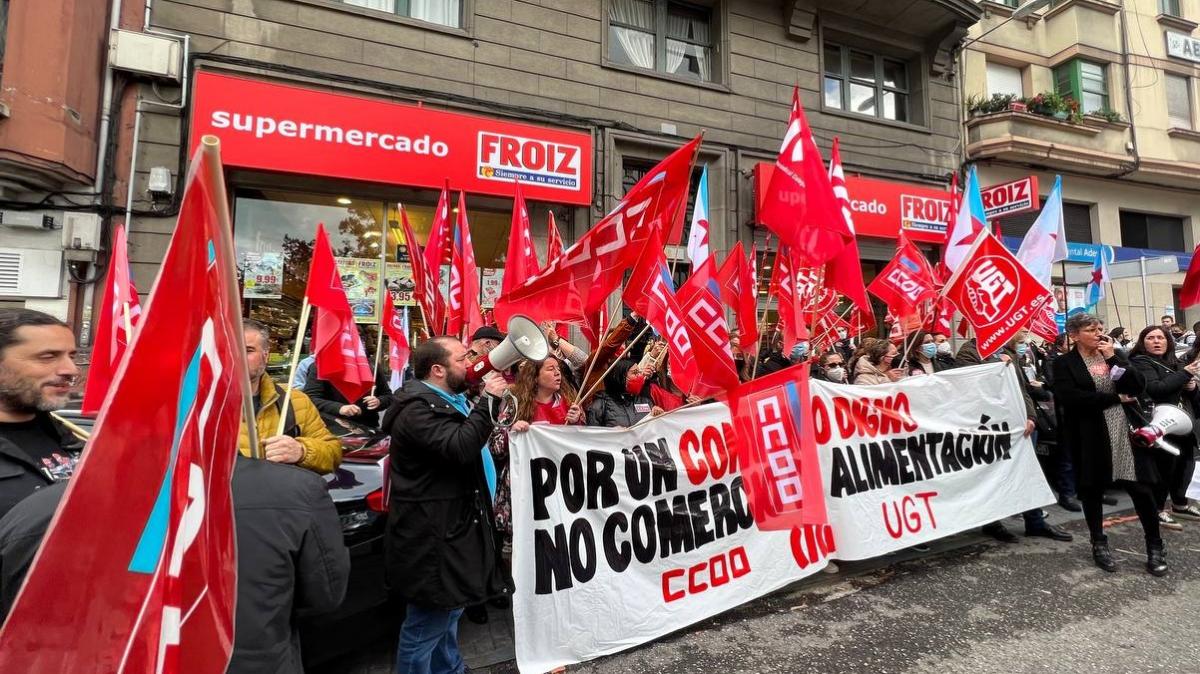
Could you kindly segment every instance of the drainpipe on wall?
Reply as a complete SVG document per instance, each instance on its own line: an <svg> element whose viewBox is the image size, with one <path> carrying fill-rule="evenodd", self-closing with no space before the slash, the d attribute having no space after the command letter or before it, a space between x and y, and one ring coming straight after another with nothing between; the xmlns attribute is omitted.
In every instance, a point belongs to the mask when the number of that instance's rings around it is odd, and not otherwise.
<svg viewBox="0 0 1200 674"><path fill-rule="evenodd" d="M108 149L108 135L111 124L114 80L114 72L111 66L110 54L106 52L104 62L104 79L102 89L102 105L98 135L99 145L93 190L99 196L104 189L105 167ZM105 42L106 45L114 32L119 29L122 7L122 0L111 0L110 7L110 18L108 32Z"/></svg>
<svg viewBox="0 0 1200 674"><path fill-rule="evenodd" d="M1120 7L1121 50L1127 116L1130 126L1132 152L1134 160L1131 167L1108 177L1113 178L1120 178L1136 171L1140 168L1140 155L1138 145L1136 125L1133 111L1132 90L1129 65L1130 55L1128 40L1128 29L1126 15L1126 0L1121 0Z"/></svg>

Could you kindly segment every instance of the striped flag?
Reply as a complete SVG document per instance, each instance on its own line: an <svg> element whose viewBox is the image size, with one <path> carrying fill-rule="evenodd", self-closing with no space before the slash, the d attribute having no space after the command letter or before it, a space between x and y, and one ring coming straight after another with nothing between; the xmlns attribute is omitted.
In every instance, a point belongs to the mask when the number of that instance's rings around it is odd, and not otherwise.
<svg viewBox="0 0 1200 674"><path fill-rule="evenodd" d="M98 414L128 345L132 340L132 331L137 326L141 313L137 291L132 282L128 261L126 232L123 226L118 225L114 231L109 264L109 273L95 327L90 363L82 405L82 413L90 416Z"/></svg>

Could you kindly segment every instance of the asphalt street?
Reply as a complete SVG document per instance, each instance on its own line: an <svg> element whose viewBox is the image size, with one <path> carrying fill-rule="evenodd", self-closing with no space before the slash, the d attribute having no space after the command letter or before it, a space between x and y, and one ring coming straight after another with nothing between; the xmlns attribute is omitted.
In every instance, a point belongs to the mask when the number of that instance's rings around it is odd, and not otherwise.
<svg viewBox="0 0 1200 674"><path fill-rule="evenodd" d="M1074 544L1027 538L1015 544L1002 544L971 537L966 544L914 557L907 555L877 561L874 569L835 575L753 602L642 647L568 668L569 672L682 674L694 672L785 672L897 674L1080 673L1200 672L1200 643L1196 638L1200 620L1195 606L1200 597L1200 523L1186 524L1183 532L1164 531L1171 573L1159 579L1144 572L1144 544L1138 523L1118 518L1110 529L1110 540L1120 568L1112 575L1093 567L1082 520L1065 524L1077 536ZM355 674L386 672L395 641L391 638L338 670ZM509 662L471 671L516 672L515 663ZM1009 520L1011 530L1020 531L1019 524Z"/></svg>

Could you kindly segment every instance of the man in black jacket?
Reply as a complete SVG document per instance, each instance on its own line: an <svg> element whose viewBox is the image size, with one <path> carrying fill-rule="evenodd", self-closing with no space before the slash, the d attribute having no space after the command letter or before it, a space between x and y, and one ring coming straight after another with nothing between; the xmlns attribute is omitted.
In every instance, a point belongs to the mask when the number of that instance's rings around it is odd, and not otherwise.
<svg viewBox="0 0 1200 674"><path fill-rule="evenodd" d="M346 591L350 563L337 514L322 479L307 469L237 456L232 485L238 556L234 648L226 674L269 674L302 671L300 647L294 619L298 615L331 611L339 606ZM7 614L66 488L65 480L22 501L0 520L0 622Z"/></svg>
<svg viewBox="0 0 1200 674"><path fill-rule="evenodd" d="M0 518L20 501L37 491L71 475L83 443L50 416L50 411L64 407L79 370L74 362L76 351L74 334L65 323L45 313L24 309L0 309Z"/></svg>
<svg viewBox="0 0 1200 674"><path fill-rule="evenodd" d="M341 417L357 424L371 428L378 428L381 413L386 411L394 398L389 390L386 376L382 370L376 373L376 378L373 389L368 394L353 402L348 401L330 381L318 377L315 367L309 372L303 388L303 393L309 397L325 418Z"/></svg>
<svg viewBox="0 0 1200 674"><path fill-rule="evenodd" d="M483 393L473 409L466 401L467 350L457 339L444 336L431 339L414 348L411 357L415 379L406 384L384 418L384 428L390 429L390 510L385 541L387 584L409 603L402 628L395 671L399 674L414 672L459 673L465 668L457 644L457 626L464 607L502 596L508 591L494 528L491 504L481 453L499 415L500 399L508 385L496 373L486 376Z"/></svg>

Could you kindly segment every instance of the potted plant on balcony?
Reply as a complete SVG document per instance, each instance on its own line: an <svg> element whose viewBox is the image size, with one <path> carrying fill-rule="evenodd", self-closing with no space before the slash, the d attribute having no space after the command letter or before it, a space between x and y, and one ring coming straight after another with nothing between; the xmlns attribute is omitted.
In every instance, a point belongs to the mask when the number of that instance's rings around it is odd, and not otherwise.
<svg viewBox="0 0 1200 674"><path fill-rule="evenodd" d="M1110 123L1121 123L1124 121L1122 115L1118 112L1106 108L1087 113L1087 116L1100 119Z"/></svg>
<svg viewBox="0 0 1200 674"><path fill-rule="evenodd" d="M1018 98L1012 94L1000 94L996 93L989 98L977 95L973 95L967 99L967 104L968 112L973 116L990 114L1009 110L1011 105Z"/></svg>
<svg viewBox="0 0 1200 674"><path fill-rule="evenodd" d="M1079 107L1077 102L1070 96L1064 96L1056 92L1044 92L1024 100L1030 113L1053 118L1074 123L1080 121Z"/></svg>

